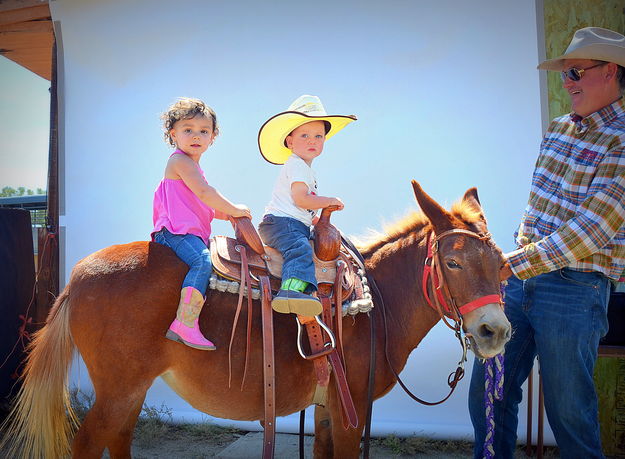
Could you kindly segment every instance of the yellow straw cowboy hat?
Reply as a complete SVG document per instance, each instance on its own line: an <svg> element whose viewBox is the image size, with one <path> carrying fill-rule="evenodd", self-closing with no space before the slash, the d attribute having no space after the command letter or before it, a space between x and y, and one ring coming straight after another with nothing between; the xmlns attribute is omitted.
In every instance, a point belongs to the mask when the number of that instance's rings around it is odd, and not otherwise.
<svg viewBox="0 0 625 459"><path fill-rule="evenodd" d="M597 60L615 63L618 65L625 67L625 36L611 30L598 27L586 27L576 31L569 45L564 54L553 59L547 60L538 65L538 69L559 71L564 70L564 59L586 59Z"/></svg>
<svg viewBox="0 0 625 459"><path fill-rule="evenodd" d="M320 120L326 123L326 140L331 137L350 123L357 119L355 115L328 115L318 97L310 95L301 95L288 107L287 111L279 113L267 120L260 129L258 137L259 148L262 155L268 162L275 164L284 164L292 152L285 144L285 139L294 129L308 122Z"/></svg>

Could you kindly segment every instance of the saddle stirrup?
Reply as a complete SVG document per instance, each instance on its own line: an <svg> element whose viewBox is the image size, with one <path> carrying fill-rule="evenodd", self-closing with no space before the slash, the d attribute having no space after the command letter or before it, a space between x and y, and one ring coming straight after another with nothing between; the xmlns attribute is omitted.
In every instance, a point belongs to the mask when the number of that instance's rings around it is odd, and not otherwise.
<svg viewBox="0 0 625 459"><path fill-rule="evenodd" d="M297 348L300 355L307 360L311 360L328 354L336 348L336 341L334 335L328 326L321 320L319 316L315 316L315 320L320 327L326 332L330 339L330 343L324 343L322 350L307 355L303 350L302 341L304 333L303 330L303 325L297 316L295 319L298 325L297 334Z"/></svg>

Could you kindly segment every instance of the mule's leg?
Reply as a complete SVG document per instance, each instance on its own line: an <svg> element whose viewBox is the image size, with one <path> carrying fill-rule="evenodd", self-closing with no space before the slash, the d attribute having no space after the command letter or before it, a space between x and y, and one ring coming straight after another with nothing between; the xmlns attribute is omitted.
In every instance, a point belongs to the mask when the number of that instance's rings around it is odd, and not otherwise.
<svg viewBox="0 0 625 459"><path fill-rule="evenodd" d="M320 406L316 406L314 411L315 427L315 436L313 446L313 458L318 459L328 458L332 457L332 426L329 411L324 407Z"/></svg>
<svg viewBox="0 0 625 459"><path fill-rule="evenodd" d="M96 401L93 407L88 412L73 441L72 448L72 457L77 458L101 458L106 446L109 450L111 459L126 459L131 457L130 450L133 431L145 397L148 387L129 389L132 388L121 381L114 390L102 388L96 388Z"/></svg>
<svg viewBox="0 0 625 459"><path fill-rule="evenodd" d="M125 424L121 426L119 433L108 443L108 448L111 459L123 459L131 457L131 442L132 444L134 430L144 402L145 394L141 399L136 401L134 406L130 411Z"/></svg>
<svg viewBox="0 0 625 459"><path fill-rule="evenodd" d="M324 457L332 457L336 459L357 459L360 454L360 446L362 434L364 428L365 414L364 410L358 408L365 403L358 403L359 399L353 394L355 404L359 420L357 428L344 429L343 425L341 409L341 403L335 390L333 388L328 391L328 401L326 409L329 415L329 427L332 437L331 441L332 447L331 455Z"/></svg>

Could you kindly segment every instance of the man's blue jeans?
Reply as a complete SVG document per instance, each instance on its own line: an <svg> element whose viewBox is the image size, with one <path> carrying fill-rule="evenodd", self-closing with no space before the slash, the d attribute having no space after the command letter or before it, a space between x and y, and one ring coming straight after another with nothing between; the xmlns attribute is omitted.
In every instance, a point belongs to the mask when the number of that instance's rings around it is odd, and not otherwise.
<svg viewBox="0 0 625 459"><path fill-rule="evenodd" d="M267 214L258 226L259 234L265 244L278 250L283 255L282 279L296 278L309 283L311 287L317 288L312 248L310 244L310 227L297 219Z"/></svg>
<svg viewBox="0 0 625 459"><path fill-rule="evenodd" d="M212 266L209 249L201 238L192 234L179 235L170 233L165 227L162 230L154 234L154 241L169 247L175 252L177 256L189 266L189 270L183 281L182 288L189 287L193 287L205 295L212 269Z"/></svg>
<svg viewBox="0 0 625 459"><path fill-rule="evenodd" d="M513 276L509 279L505 294L505 312L512 325L512 337L505 350L505 368L503 402L495 402L494 410L495 426L494 449L497 458L513 458L517 438L518 406L522 398L522 385L528 376L536 356L538 356L543 385L546 414L563 458L602 458L598 417L598 405L593 378L594 365L597 357L599 341L607 332L607 307L610 290L610 280L598 272L580 272L565 268L522 281ZM469 409L475 433L474 458L482 457L486 426L484 394L484 365L475 358L469 393Z"/></svg>

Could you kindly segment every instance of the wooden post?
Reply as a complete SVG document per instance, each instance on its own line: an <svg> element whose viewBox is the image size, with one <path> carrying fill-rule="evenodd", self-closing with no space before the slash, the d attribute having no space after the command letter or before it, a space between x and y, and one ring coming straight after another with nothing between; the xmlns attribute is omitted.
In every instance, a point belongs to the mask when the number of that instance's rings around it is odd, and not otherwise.
<svg viewBox="0 0 625 459"><path fill-rule="evenodd" d="M52 65L50 95L50 127L47 202L47 210L46 227L39 230L38 241L39 245L38 254L37 305L34 319L37 324L42 325L53 303L59 292L59 253L58 230L59 209L58 190L58 113L56 39L54 39L52 49Z"/></svg>

